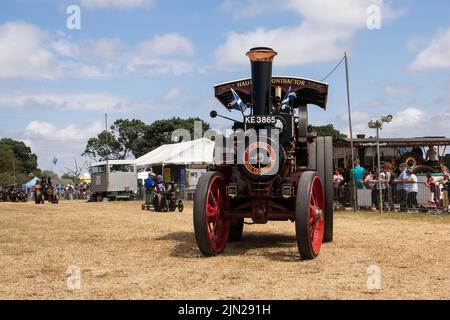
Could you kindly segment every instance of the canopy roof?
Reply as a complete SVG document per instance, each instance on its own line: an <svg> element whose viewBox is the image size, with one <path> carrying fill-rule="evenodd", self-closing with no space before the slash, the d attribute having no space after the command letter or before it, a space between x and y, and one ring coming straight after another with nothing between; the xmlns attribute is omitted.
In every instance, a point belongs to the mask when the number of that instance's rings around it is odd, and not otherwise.
<svg viewBox="0 0 450 320"><path fill-rule="evenodd" d="M28 182L22 185L22 188L25 189L33 187L36 183L37 182L39 181L39 178L35 177Z"/></svg>
<svg viewBox="0 0 450 320"><path fill-rule="evenodd" d="M136 159L136 166L146 166L168 164L174 164L178 165L189 164L209 164L213 162L213 156L215 144L214 142L206 138L203 138L174 144L163 145L148 153Z"/></svg>
<svg viewBox="0 0 450 320"><path fill-rule="evenodd" d="M108 160L108 164L111 165L124 165L129 164L133 165L135 162L135 160L133 159L130 159L126 160ZM97 162L92 164L91 167L97 166L106 165L107 161L106 160L104 161Z"/></svg>
<svg viewBox="0 0 450 320"><path fill-rule="evenodd" d="M386 147L416 147L439 146L450 146L450 139L445 137L416 137L412 138L380 138L379 141L381 146ZM359 138L353 139L353 143L354 147L365 147L372 146L376 145L376 138ZM350 147L350 138L345 138L343 139L338 139L334 141L335 146Z"/></svg>
<svg viewBox="0 0 450 320"><path fill-rule="evenodd" d="M295 108L301 105L313 104L325 109L326 109L328 91L328 84L321 82L304 78L292 77L280 77L276 76L272 78L272 97L274 96L276 87L281 87L283 98L290 86L292 91L296 92L297 96L293 103L294 108ZM229 104L233 99L230 89L233 89L237 92L244 103L251 103L251 85L252 81L250 78L246 78L216 85L214 86L215 96L226 108L229 108Z"/></svg>

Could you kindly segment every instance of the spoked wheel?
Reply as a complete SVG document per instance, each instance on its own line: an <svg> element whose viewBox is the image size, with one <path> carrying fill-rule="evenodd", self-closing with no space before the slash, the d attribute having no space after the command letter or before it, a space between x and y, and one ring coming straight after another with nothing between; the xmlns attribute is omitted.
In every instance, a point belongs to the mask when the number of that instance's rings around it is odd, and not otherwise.
<svg viewBox="0 0 450 320"><path fill-rule="evenodd" d="M182 200L179 200L178 203L178 211L181 213L182 212L184 208L184 204Z"/></svg>
<svg viewBox="0 0 450 320"><path fill-rule="evenodd" d="M194 201L194 212L193 216L195 236L199 248L202 253L207 256L214 256L220 254L224 249L228 240L230 225L229 219L224 218L223 212L227 203L226 201L225 184L223 177L217 172L208 172L200 177L196 190Z"/></svg>
<svg viewBox="0 0 450 320"><path fill-rule="evenodd" d="M169 211L174 212L176 210L177 206L177 204L175 200L170 200L169 203Z"/></svg>
<svg viewBox="0 0 450 320"><path fill-rule="evenodd" d="M322 185L318 176L315 172L309 171L303 173L300 178L297 192L296 213L296 219L295 223L296 227L296 236L299 253L303 259L313 259L319 254L323 239L325 219L324 212L324 198Z"/></svg>

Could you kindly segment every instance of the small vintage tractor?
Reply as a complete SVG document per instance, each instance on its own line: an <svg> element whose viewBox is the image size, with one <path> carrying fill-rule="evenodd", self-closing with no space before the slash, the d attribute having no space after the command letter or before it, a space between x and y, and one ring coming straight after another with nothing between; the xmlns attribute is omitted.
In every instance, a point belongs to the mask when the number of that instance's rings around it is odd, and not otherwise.
<svg viewBox="0 0 450 320"><path fill-rule="evenodd" d="M47 177L42 177L39 182L36 183L34 187L34 196L35 204L44 204L46 200L53 204L55 204L59 203L59 197L56 188L52 185L50 177L46 178Z"/></svg>
<svg viewBox="0 0 450 320"><path fill-rule="evenodd" d="M314 259L319 253L322 243L332 241L333 233L333 188L332 184L333 164L332 137L317 137L308 123L307 104L313 104L325 109L327 100L328 84L298 77L272 77L272 60L278 54L270 48L258 47L250 50L247 54L251 62L251 79L243 79L215 86L215 96L228 110L235 109L241 111L244 120L240 121L224 117L234 121L233 134L226 137L216 138L215 163L208 172L201 176L196 189L193 215L195 236L200 251L207 256L215 256L223 251L228 241L238 241L242 239L244 219L251 219L254 224L263 224L271 220L279 221L288 220L295 222L296 240L299 252L303 259ZM219 116L216 111L211 111L211 117ZM218 144L223 142L223 147L218 149Z"/></svg>
<svg viewBox="0 0 450 320"><path fill-rule="evenodd" d="M167 212L169 211L174 212L177 208L180 213L184 210L184 204L182 200L178 198L174 182L164 183L164 186L161 190L158 186L155 188L155 192L153 202L153 206L155 211L162 212Z"/></svg>

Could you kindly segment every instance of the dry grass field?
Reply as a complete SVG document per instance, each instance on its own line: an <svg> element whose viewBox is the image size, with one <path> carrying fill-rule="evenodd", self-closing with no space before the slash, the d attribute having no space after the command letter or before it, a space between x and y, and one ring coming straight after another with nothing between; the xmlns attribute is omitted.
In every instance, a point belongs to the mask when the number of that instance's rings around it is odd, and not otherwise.
<svg viewBox="0 0 450 320"><path fill-rule="evenodd" d="M272 222L265 225L245 225L243 242L229 244L222 256L207 259L198 252L193 232L192 219L192 205L187 204L184 213L157 213L141 211L139 202L117 202L91 203L73 201L52 205L0 203L0 299L403 299L450 299L450 217L399 213L380 216L377 212L356 213L350 212L335 213L335 242L324 245L318 258L312 261L300 261L295 242L294 224L289 222ZM379 265L381 272L381 290L367 289L367 268L371 265ZM81 287L76 291L67 288L67 271L70 265L81 269Z"/></svg>

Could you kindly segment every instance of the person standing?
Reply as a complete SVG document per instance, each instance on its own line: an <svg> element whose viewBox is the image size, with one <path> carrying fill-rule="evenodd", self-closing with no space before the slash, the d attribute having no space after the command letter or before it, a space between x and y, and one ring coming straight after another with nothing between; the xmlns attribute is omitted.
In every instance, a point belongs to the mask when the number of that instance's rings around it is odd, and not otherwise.
<svg viewBox="0 0 450 320"><path fill-rule="evenodd" d="M360 164L359 160L356 160L355 163L355 167L354 171L352 168L350 171L350 178L353 184L353 180L355 180L357 189L362 189L364 188L364 184L363 182L364 178L364 174L365 170Z"/></svg>
<svg viewBox="0 0 450 320"><path fill-rule="evenodd" d="M390 211L394 211L394 204L392 191L393 185L393 181L395 180L395 176L389 163L386 163L383 169L383 172L385 181L384 183L385 187L383 195L383 199L388 202L389 208Z"/></svg>
<svg viewBox="0 0 450 320"><path fill-rule="evenodd" d="M406 171L407 177L406 182L407 182L406 186L407 194L407 204L409 209L416 209L418 206L417 200L418 186L416 174L415 176L410 168Z"/></svg>
<svg viewBox="0 0 450 320"><path fill-rule="evenodd" d="M407 192L406 188L407 174L407 167L405 163L401 163L399 167L400 171L399 177L396 181L396 187L398 198L397 198L400 205L400 210L402 211L406 211L407 205Z"/></svg>
<svg viewBox="0 0 450 320"><path fill-rule="evenodd" d="M370 207L372 210L374 205L377 209L379 205L379 200L377 188L375 186L377 182L376 177L373 173L367 170L365 170L363 183L366 189L370 190L371 197L370 205L371 203ZM369 201L363 201L366 203Z"/></svg>
<svg viewBox="0 0 450 320"><path fill-rule="evenodd" d="M148 177L145 181L144 187L145 187L144 197L144 201L146 205L149 205L153 203L153 191L155 184L155 182L153 178L155 177L155 174L152 172L151 171L148 175Z"/></svg>
<svg viewBox="0 0 450 320"><path fill-rule="evenodd" d="M426 154L426 160L428 160L428 164L433 167L438 167L439 165L439 154L436 146L429 146L427 151Z"/></svg>
<svg viewBox="0 0 450 320"><path fill-rule="evenodd" d="M449 210L450 210L449 202L450 186L450 182L449 175L447 174L445 174L441 180L439 182L443 187L442 194L442 198L443 208Z"/></svg>
<svg viewBox="0 0 450 320"><path fill-rule="evenodd" d="M336 199L340 198L340 188L344 180L344 178L340 171L339 167L338 169L335 170L335 174L333 176L334 197L334 199Z"/></svg>
<svg viewBox="0 0 450 320"><path fill-rule="evenodd" d="M429 187L431 193L429 202L436 205L437 206L439 206L440 198L440 190L433 177L431 173L427 173L427 178L425 182L425 185Z"/></svg>

